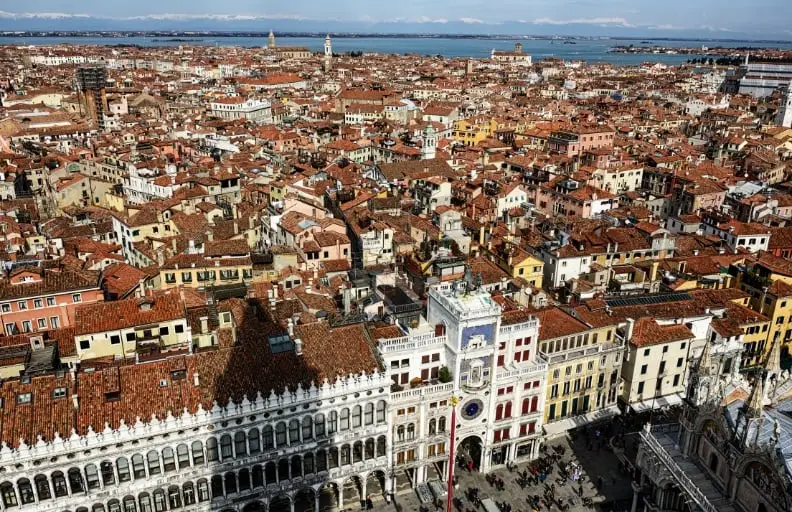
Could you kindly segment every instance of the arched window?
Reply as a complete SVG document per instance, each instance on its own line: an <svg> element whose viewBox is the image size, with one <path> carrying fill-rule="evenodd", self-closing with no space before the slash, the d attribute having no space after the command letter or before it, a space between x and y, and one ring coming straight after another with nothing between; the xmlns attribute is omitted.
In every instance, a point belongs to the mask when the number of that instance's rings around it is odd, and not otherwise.
<svg viewBox="0 0 792 512"><path fill-rule="evenodd" d="M211 493L213 498L223 497L223 477L219 475L214 475L211 480Z"/></svg>
<svg viewBox="0 0 792 512"><path fill-rule="evenodd" d="M398 425L396 433L396 437L397 441L404 441L405 439L405 429L404 425Z"/></svg>
<svg viewBox="0 0 792 512"><path fill-rule="evenodd" d="M85 491L84 486L83 479L81 471L77 468L72 468L68 470L68 475L69 483L72 494L82 493Z"/></svg>
<svg viewBox="0 0 792 512"><path fill-rule="evenodd" d="M272 484L277 483L277 466L275 462L268 462L265 466L265 471L264 469L265 477L265 484L268 485Z"/></svg>
<svg viewBox="0 0 792 512"><path fill-rule="evenodd" d="M291 458L291 478L302 477L302 461L300 455L296 455Z"/></svg>
<svg viewBox="0 0 792 512"><path fill-rule="evenodd" d="M149 493L142 493L138 496L138 500L141 512L151 512L152 510L151 499Z"/></svg>
<svg viewBox="0 0 792 512"><path fill-rule="evenodd" d="M233 458L232 439L229 434L226 434L221 437L220 442L220 451L221 461L225 461L229 459Z"/></svg>
<svg viewBox="0 0 792 512"><path fill-rule="evenodd" d="M531 400L530 412L536 412L538 409L538 402L539 398L535 395Z"/></svg>
<svg viewBox="0 0 792 512"><path fill-rule="evenodd" d="M94 504L92 507L92 512L105 512L105 508L103 504Z"/></svg>
<svg viewBox="0 0 792 512"><path fill-rule="evenodd" d="M219 460L219 456L218 443L216 438L210 437L206 443L206 448L207 460L210 462L215 462Z"/></svg>
<svg viewBox="0 0 792 512"><path fill-rule="evenodd" d="M339 430L344 431L349 430L350 426L350 412L348 408L344 408L341 412L340 417L340 425Z"/></svg>
<svg viewBox="0 0 792 512"><path fill-rule="evenodd" d="M199 479L196 485L198 500L200 502L204 502L210 500L210 490L208 481L205 479Z"/></svg>
<svg viewBox="0 0 792 512"><path fill-rule="evenodd" d="M294 444L298 444L300 441L299 435L300 431L300 422L296 419L292 419L289 423L289 443L290 445Z"/></svg>
<svg viewBox="0 0 792 512"><path fill-rule="evenodd" d="M115 499L111 499L108 503L108 512L122 512L121 504L119 500Z"/></svg>
<svg viewBox="0 0 792 512"><path fill-rule="evenodd" d="M86 483L88 489L98 489L100 486L100 481L98 471L94 464L89 464L85 466Z"/></svg>
<svg viewBox="0 0 792 512"><path fill-rule="evenodd" d="M165 447L162 452L162 457L163 467L165 472L176 471L176 463L174 451L171 447Z"/></svg>
<svg viewBox="0 0 792 512"><path fill-rule="evenodd" d="M248 432L248 438L249 452L251 455L259 453L261 451L260 440L260 434L258 429L254 428Z"/></svg>
<svg viewBox="0 0 792 512"><path fill-rule="evenodd" d="M386 437L384 436L380 436L377 440L377 457L382 457L386 455Z"/></svg>
<svg viewBox="0 0 792 512"><path fill-rule="evenodd" d="M495 416L495 420L499 420L503 418L503 404L497 404L496 409Z"/></svg>
<svg viewBox="0 0 792 512"><path fill-rule="evenodd" d="M510 401L505 404L504 417L507 418L511 418L512 414L512 402Z"/></svg>
<svg viewBox="0 0 792 512"><path fill-rule="evenodd" d="M100 465L100 469L102 481L105 486L115 484L115 469L113 463L109 461L103 461Z"/></svg>
<svg viewBox="0 0 792 512"><path fill-rule="evenodd" d="M320 413L315 416L314 423L314 430L316 437L320 437L325 435L325 418L324 414Z"/></svg>
<svg viewBox="0 0 792 512"><path fill-rule="evenodd" d="M239 491L245 491L250 489L250 473L248 469L244 468L239 471L237 476L238 484Z"/></svg>
<svg viewBox="0 0 792 512"><path fill-rule="evenodd" d="M152 494L154 505L154 512L164 512L166 509L166 496L165 492L161 489L156 489Z"/></svg>
<svg viewBox="0 0 792 512"><path fill-rule="evenodd" d="M278 477L279 481L283 482L289 480L289 471L290 467L289 459L285 458L278 461Z"/></svg>
<svg viewBox="0 0 792 512"><path fill-rule="evenodd" d="M128 460L124 457L119 457L116 461L116 467L117 469L119 482L126 482L131 480L131 472Z"/></svg>
<svg viewBox="0 0 792 512"><path fill-rule="evenodd" d="M35 486L39 501L50 500L52 497L48 479L45 475L36 475L34 479Z"/></svg>
<svg viewBox="0 0 792 512"><path fill-rule="evenodd" d="M352 451L353 458L353 462L359 462L363 460L363 445L362 441L358 441L354 443Z"/></svg>
<svg viewBox="0 0 792 512"><path fill-rule="evenodd" d="M170 510L181 508L182 504L181 495L179 487L174 485L168 488L168 506Z"/></svg>
<svg viewBox="0 0 792 512"><path fill-rule="evenodd" d="M428 427L428 431L429 435L433 435L437 433L437 424L436 419L433 418L429 420Z"/></svg>
<svg viewBox="0 0 792 512"><path fill-rule="evenodd" d="M446 428L446 418L441 416L438 420L438 432L445 432Z"/></svg>
<svg viewBox="0 0 792 512"><path fill-rule="evenodd" d="M19 498L22 505L29 504L35 502L34 492L30 481L26 478L23 478L17 481L17 485L19 493Z"/></svg>
<svg viewBox="0 0 792 512"><path fill-rule="evenodd" d="M303 474L306 475L314 473L315 469L314 468L314 457L312 453L306 453L303 458Z"/></svg>
<svg viewBox="0 0 792 512"><path fill-rule="evenodd" d="M160 460L159 454L156 450L152 450L147 453L147 464L150 477L161 473Z"/></svg>
<svg viewBox="0 0 792 512"><path fill-rule="evenodd" d="M236 476L234 472L229 472L225 474L224 482L225 480L225 488L226 494L233 494L237 492L237 487Z"/></svg>
<svg viewBox="0 0 792 512"><path fill-rule="evenodd" d="M64 497L68 495L68 492L66 479L63 473L59 471L55 471L52 475L53 488L54 494L56 498L60 497Z"/></svg>
<svg viewBox="0 0 792 512"><path fill-rule="evenodd" d="M276 426L276 446L279 447L283 446L287 444L287 430L285 422L279 422Z"/></svg>
<svg viewBox="0 0 792 512"><path fill-rule="evenodd" d="M235 453L237 458L247 456L247 442L245 432L241 431L236 433L234 437L235 449Z"/></svg>
<svg viewBox="0 0 792 512"><path fill-rule="evenodd" d="M341 447L340 453L341 455L341 465L347 465L351 463L351 450L350 445L346 444Z"/></svg>
<svg viewBox="0 0 792 512"><path fill-rule="evenodd" d="M335 468L339 466L339 450L335 447L331 447L328 453L329 454L328 459L328 468Z"/></svg>
<svg viewBox="0 0 792 512"><path fill-rule="evenodd" d="M186 506L194 505L196 502L196 498L194 486L192 482L188 482L182 485L182 493L185 507Z"/></svg>
<svg viewBox="0 0 792 512"><path fill-rule="evenodd" d="M190 462L189 449L186 444L178 444L176 451L178 464L178 468L182 469L190 467Z"/></svg>
<svg viewBox="0 0 792 512"><path fill-rule="evenodd" d="M132 496L128 496L124 498L123 502L124 508L124 512L137 512L137 506L135 498Z"/></svg>
<svg viewBox="0 0 792 512"><path fill-rule="evenodd" d="M414 439L415 437L415 424L411 423L407 425L407 439Z"/></svg>
<svg viewBox="0 0 792 512"><path fill-rule="evenodd" d="M374 425L374 404L369 403L365 405L364 420L365 425Z"/></svg>
<svg viewBox="0 0 792 512"><path fill-rule="evenodd" d="M309 416L303 418L302 423L302 437L303 441L307 440L311 440L313 437L313 419Z"/></svg>
<svg viewBox="0 0 792 512"><path fill-rule="evenodd" d="M197 466L204 464L204 455L203 446L201 441L194 441L191 445L193 464Z"/></svg>
<svg viewBox="0 0 792 512"><path fill-rule="evenodd" d="M274 448L273 430L270 425L265 425L262 430L262 442L264 450Z"/></svg>
<svg viewBox="0 0 792 512"><path fill-rule="evenodd" d="M377 424L381 424L385 423L386 419L386 402L382 400L378 401L376 409L376 416L377 416L376 420Z"/></svg>
<svg viewBox="0 0 792 512"><path fill-rule="evenodd" d="M145 464L144 457L140 454L135 454L132 458L132 464L133 474L135 479L141 479L146 477Z"/></svg>
<svg viewBox="0 0 792 512"><path fill-rule="evenodd" d="M331 411L328 415L328 421L327 428L328 434L332 435L336 433L338 429L338 413L335 411Z"/></svg>
<svg viewBox="0 0 792 512"><path fill-rule="evenodd" d="M361 427L362 417L362 407L358 405L353 407L352 414L352 428L357 428Z"/></svg>
<svg viewBox="0 0 792 512"><path fill-rule="evenodd" d="M372 438L366 440L365 445L365 459L371 459L375 457L375 440Z"/></svg>
<svg viewBox="0 0 792 512"><path fill-rule="evenodd" d="M322 472L327 470L327 452L324 450L319 450L316 454L316 472Z"/></svg>
<svg viewBox="0 0 792 512"><path fill-rule="evenodd" d="M2 497L3 505L7 508L12 507L16 507L18 504L16 493L13 485L9 482L3 482L0 486L0 496Z"/></svg>
<svg viewBox="0 0 792 512"><path fill-rule="evenodd" d="M255 465L252 470L252 484L254 488L264 487L264 480L263 467L260 465Z"/></svg>

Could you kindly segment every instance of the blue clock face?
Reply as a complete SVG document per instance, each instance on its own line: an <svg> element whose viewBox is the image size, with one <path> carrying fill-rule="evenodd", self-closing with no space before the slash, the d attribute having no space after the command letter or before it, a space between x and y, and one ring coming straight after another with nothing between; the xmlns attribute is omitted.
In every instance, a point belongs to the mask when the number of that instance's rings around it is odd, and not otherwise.
<svg viewBox="0 0 792 512"><path fill-rule="evenodd" d="M477 399L473 399L464 404L462 408L462 417L468 420L474 419L480 415L483 409L483 402Z"/></svg>

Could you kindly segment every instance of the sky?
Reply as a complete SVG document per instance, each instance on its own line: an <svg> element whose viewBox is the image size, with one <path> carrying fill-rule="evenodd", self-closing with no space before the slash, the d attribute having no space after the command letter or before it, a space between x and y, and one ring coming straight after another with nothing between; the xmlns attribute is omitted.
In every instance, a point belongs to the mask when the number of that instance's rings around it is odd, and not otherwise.
<svg viewBox="0 0 792 512"><path fill-rule="evenodd" d="M699 31L706 37L730 38L732 34L792 38L792 0L485 0L400 0L387 2L366 0L217 0L27 0L4 7L0 1L0 18L14 18L24 30L31 19L51 19L54 30L63 16L85 15L92 18L108 18L143 23L151 20L181 22L186 20L215 19L223 22L252 20L283 19L293 20L297 31L302 20L344 22L363 27L384 23L419 24L431 27L434 32L458 32L460 27L469 27L471 33L493 31L500 27L524 27L524 33L530 33L534 27L555 27L558 32L568 31L570 27L583 27L600 32L631 30L672 36L675 31Z"/></svg>

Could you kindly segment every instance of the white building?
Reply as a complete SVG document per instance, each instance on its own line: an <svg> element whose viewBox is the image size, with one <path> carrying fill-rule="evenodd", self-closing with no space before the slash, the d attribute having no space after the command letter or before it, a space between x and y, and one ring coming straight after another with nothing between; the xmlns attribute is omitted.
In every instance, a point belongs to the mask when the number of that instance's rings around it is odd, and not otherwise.
<svg viewBox="0 0 792 512"><path fill-rule="evenodd" d="M391 420L394 426L393 439L395 469L404 468L413 485L435 477L433 471L437 468L441 479L446 472L452 398L459 398L456 433L457 453L466 454L482 472L510 461L532 459L538 452L547 364L537 355L538 319L527 315L516 317L504 315L488 293L462 281L440 285L430 290L426 318L412 318L394 332L403 336L379 336L379 347L394 389L391 395ZM514 351L525 353L525 357L515 358Z"/></svg>
<svg viewBox="0 0 792 512"><path fill-rule="evenodd" d="M211 104L211 115L225 119L239 119L244 118L256 122L267 124L272 123L272 115L271 104L269 100L247 99L240 97L215 98Z"/></svg>

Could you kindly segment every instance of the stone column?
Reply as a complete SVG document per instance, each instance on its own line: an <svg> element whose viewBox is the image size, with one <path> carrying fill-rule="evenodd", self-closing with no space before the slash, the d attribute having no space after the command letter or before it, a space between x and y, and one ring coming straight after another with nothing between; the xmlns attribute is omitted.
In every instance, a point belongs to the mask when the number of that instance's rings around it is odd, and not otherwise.
<svg viewBox="0 0 792 512"><path fill-rule="evenodd" d="M630 507L630 512L638 512L638 499L640 492L640 487L634 482L632 482L633 496L633 500L632 507Z"/></svg>
<svg viewBox="0 0 792 512"><path fill-rule="evenodd" d="M315 505L314 512L319 512L320 510L320 493L321 489L315 491Z"/></svg>
<svg viewBox="0 0 792 512"><path fill-rule="evenodd" d="M339 484L338 485L338 508L339 510L343 510L344 495L344 490L343 483Z"/></svg>

